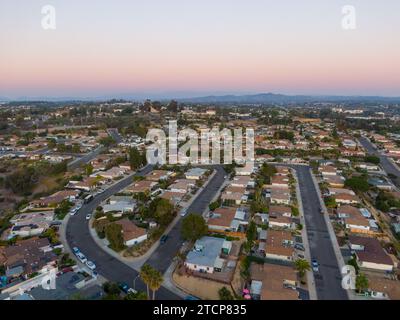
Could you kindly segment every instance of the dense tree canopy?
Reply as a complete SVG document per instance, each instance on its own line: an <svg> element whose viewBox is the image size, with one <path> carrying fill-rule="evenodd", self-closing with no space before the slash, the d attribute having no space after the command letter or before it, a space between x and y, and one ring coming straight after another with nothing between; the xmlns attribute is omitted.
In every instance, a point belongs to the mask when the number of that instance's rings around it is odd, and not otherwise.
<svg viewBox="0 0 400 320"><path fill-rule="evenodd" d="M109 242L112 249L118 252L124 249L124 242L122 232L122 226L115 223L111 223L105 227L105 232L107 239Z"/></svg>
<svg viewBox="0 0 400 320"><path fill-rule="evenodd" d="M207 234L208 228L206 223L203 217L199 215L191 214L184 218L182 222L182 227L181 231L183 239L191 241L195 241L203 236Z"/></svg>

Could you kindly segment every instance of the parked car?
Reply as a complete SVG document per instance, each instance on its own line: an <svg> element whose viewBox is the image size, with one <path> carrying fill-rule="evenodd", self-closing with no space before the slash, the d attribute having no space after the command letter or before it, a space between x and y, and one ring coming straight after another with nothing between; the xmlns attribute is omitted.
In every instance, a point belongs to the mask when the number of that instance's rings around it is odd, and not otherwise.
<svg viewBox="0 0 400 320"><path fill-rule="evenodd" d="M183 217L187 215L188 211L185 207L184 209L181 210L180 215Z"/></svg>
<svg viewBox="0 0 400 320"><path fill-rule="evenodd" d="M87 257L86 259L85 255L80 252L76 253L76 256L81 263L86 263L87 261Z"/></svg>
<svg viewBox="0 0 400 320"><path fill-rule="evenodd" d="M122 292L123 291L126 295L127 294L132 291L129 290L134 290L130 288L128 284L124 283L118 283L118 286Z"/></svg>
<svg viewBox="0 0 400 320"><path fill-rule="evenodd" d="M78 247L73 247L72 250L74 253L75 254L79 253L80 251Z"/></svg>
<svg viewBox="0 0 400 320"><path fill-rule="evenodd" d="M312 270L315 272L319 272L319 265L316 259L313 259L312 262Z"/></svg>
<svg viewBox="0 0 400 320"><path fill-rule="evenodd" d="M294 246L294 248L301 251L305 251L305 249L303 245L301 244L296 243Z"/></svg>
<svg viewBox="0 0 400 320"><path fill-rule="evenodd" d="M160 243L163 244L167 241L168 237L168 235L163 235L160 239Z"/></svg>
<svg viewBox="0 0 400 320"><path fill-rule="evenodd" d="M63 275L64 273L73 272L74 271L72 267L65 267L67 268L63 268L62 271Z"/></svg>
<svg viewBox="0 0 400 320"><path fill-rule="evenodd" d="M190 295L189 295L185 297L184 300L189 300L187 301L194 300L200 300L200 299L194 296Z"/></svg>
<svg viewBox="0 0 400 320"><path fill-rule="evenodd" d="M70 210L70 215L73 216L77 213L78 209L76 208L74 208Z"/></svg>
<svg viewBox="0 0 400 320"><path fill-rule="evenodd" d="M86 264L87 267L92 270L96 269L96 265L91 261L87 261Z"/></svg>

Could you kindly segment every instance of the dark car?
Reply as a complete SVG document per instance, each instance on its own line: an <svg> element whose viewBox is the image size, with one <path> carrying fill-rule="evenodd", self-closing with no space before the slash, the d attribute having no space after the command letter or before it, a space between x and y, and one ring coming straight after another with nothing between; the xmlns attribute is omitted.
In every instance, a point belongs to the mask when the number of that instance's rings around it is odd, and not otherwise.
<svg viewBox="0 0 400 320"><path fill-rule="evenodd" d="M194 296L190 295L189 295L185 297L184 300L189 300L187 301L194 300L200 300L200 299Z"/></svg>
<svg viewBox="0 0 400 320"><path fill-rule="evenodd" d="M296 243L294 247L296 249L301 251L305 251L305 249L303 245L301 244Z"/></svg>
<svg viewBox="0 0 400 320"><path fill-rule="evenodd" d="M128 294L130 287L125 283L118 283L118 287L125 293Z"/></svg>
<svg viewBox="0 0 400 320"><path fill-rule="evenodd" d="M167 235L163 235L160 239L160 243L163 244L167 241L168 237Z"/></svg>

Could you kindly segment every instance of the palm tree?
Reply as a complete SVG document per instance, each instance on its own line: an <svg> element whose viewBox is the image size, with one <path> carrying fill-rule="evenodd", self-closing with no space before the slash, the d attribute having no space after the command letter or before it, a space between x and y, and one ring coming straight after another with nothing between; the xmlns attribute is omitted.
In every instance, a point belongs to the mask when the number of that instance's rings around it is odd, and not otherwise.
<svg viewBox="0 0 400 320"><path fill-rule="evenodd" d="M369 281L365 274L361 273L357 276L356 281L356 290L359 292L363 292L367 290L369 286Z"/></svg>
<svg viewBox="0 0 400 320"><path fill-rule="evenodd" d="M299 273L300 278L303 279L303 278L305 274L307 270L308 272L311 268L311 267L308 261L304 259L297 259L295 262L295 267L296 269Z"/></svg>
<svg viewBox="0 0 400 320"><path fill-rule="evenodd" d="M151 274L153 269L150 265L146 264L142 266L140 270L140 277L147 287L147 297L149 297L149 287L151 279Z"/></svg>
<svg viewBox="0 0 400 320"><path fill-rule="evenodd" d="M149 286L153 292L152 299L155 300L155 293L161 286L163 282L163 277L161 273L157 270L152 268L152 270L150 276L150 281Z"/></svg>

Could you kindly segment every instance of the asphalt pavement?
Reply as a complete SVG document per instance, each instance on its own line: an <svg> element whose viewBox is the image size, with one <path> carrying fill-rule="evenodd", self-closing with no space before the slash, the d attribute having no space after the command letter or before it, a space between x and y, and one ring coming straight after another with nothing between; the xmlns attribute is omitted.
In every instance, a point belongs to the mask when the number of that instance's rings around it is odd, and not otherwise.
<svg viewBox="0 0 400 320"><path fill-rule="evenodd" d="M184 241L181 237L181 226L182 220L179 220L175 226L169 231L167 241L156 249L146 262L164 274L181 247ZM202 214L207 208L212 201L215 195L224 181L226 173L222 166L215 166L216 173L207 186L198 196L188 208L188 214Z"/></svg>
<svg viewBox="0 0 400 320"><path fill-rule="evenodd" d="M379 157L381 166L388 175L390 174L390 178L394 184L398 187L400 187L400 172L394 164L390 161L386 155L380 153L370 141L365 137L361 137L360 136L359 141L369 154Z"/></svg>
<svg viewBox="0 0 400 320"><path fill-rule="evenodd" d="M333 245L328 229L324 215L320 213L320 203L319 196L315 188L309 166L291 166L296 169L298 177L307 233L310 249L311 259L316 259L319 264L319 272L314 273L316 291L318 300L349 300L346 291L342 288L341 283L342 277Z"/></svg>
<svg viewBox="0 0 400 320"><path fill-rule="evenodd" d="M138 276L138 272L133 269L124 263L111 256L99 247L90 234L88 221L85 219L86 214L92 213L100 203L129 185L133 182L134 175L130 175L109 188L103 193L97 196L90 203L83 205L76 215L70 218L66 230L66 236L68 244L71 248L76 246L90 260L96 264L98 273L110 281L115 282L123 282L132 287L135 279L135 290L146 291L146 286ZM163 287L156 292L156 299L169 300L175 300L180 299L178 295ZM146 166L138 175L143 175L151 171L152 166Z"/></svg>
<svg viewBox="0 0 400 320"><path fill-rule="evenodd" d="M66 235L68 244L71 248L77 246L88 259L94 262L100 275L113 282L124 282L132 286L135 279L135 290L146 291L146 286L138 276L138 272L122 262L111 256L99 247L90 234L88 222L85 217L88 213L92 213L100 203L129 185L133 182L134 174L123 179L109 188L103 193L95 197L93 201L83 206L76 215L70 218L66 230ZM163 273L167 270L176 254L183 243L180 234L181 221L179 221L171 230L168 234L168 239L166 243L159 246L149 258L147 262L158 270ZM199 195L189 208L187 212L200 214L205 210L224 180L225 172L222 167L216 167L216 173L208 185ZM172 300L181 299L178 295L162 286L157 292L156 298L163 300ZM144 175L152 170L152 166L146 166L138 175Z"/></svg>

